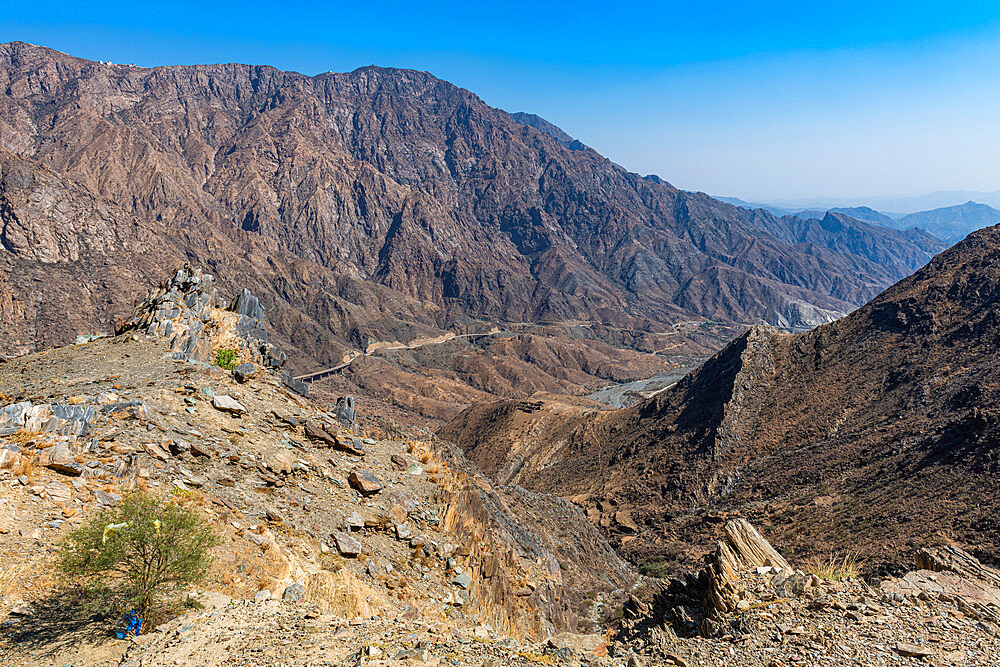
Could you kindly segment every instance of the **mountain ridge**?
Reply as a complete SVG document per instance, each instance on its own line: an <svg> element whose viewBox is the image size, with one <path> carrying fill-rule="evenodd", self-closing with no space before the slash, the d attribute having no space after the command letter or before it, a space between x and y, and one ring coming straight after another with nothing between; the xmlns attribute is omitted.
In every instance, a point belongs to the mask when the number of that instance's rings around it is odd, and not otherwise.
<svg viewBox="0 0 1000 667"><path fill-rule="evenodd" d="M855 549L874 566L892 564L891 554L943 537L964 544L993 563L1000 555L1000 524L996 523L995 476L1000 467L994 347L1000 331L1000 225L978 231L844 319L796 335L757 325L672 387L630 408L611 412L565 408L556 401L524 414L515 402L472 407L439 433L464 447L470 458L498 480L573 497L634 561L657 557L683 561L686 556L676 545L697 542L697 527L717 513L735 513L772 527L799 556L823 556L834 550Z"/></svg>
<svg viewBox="0 0 1000 667"><path fill-rule="evenodd" d="M311 77L264 66L238 64L142 68L87 61L40 47L16 43L1 45L0 149L7 150L11 173L37 172L65 181L61 202L31 205L35 186L12 177L5 186L4 228L30 230L16 248L4 245L5 281L20 281L1 323L24 332L2 352L68 342L77 333L98 330L138 296L136 285L104 270L119 260L97 247L77 257L67 250L46 264L33 255L35 242L51 232L80 244L89 232L61 214L59 207L80 208L73 198L93 198L131 226L150 249L131 270L152 281L166 277L155 248L172 260L194 260L218 277L220 287L250 285L274 315L276 333L302 371L337 365L367 341L403 341L524 322L548 339L554 327L566 336L551 344L564 356L582 337L646 353L666 349L703 351L721 341L676 333L677 323L703 321L734 333L758 320L800 329L837 318L926 262L940 247L857 223L802 232L796 223L741 209L627 171L588 148L574 151L462 89L421 71L369 67ZM75 313L59 326L25 326L23 314L36 309L19 294L31 286L48 286L55 268L90 296L62 302L54 289L46 310ZM491 377L515 386L531 378L531 361L514 383L505 358L509 346L477 349ZM432 364L458 383L481 382L463 360L470 350L449 348ZM407 377L434 384L417 361L405 361ZM636 360L650 374L664 369L664 359ZM538 388L562 389L545 380ZM857 239L845 243L845 228Z"/></svg>

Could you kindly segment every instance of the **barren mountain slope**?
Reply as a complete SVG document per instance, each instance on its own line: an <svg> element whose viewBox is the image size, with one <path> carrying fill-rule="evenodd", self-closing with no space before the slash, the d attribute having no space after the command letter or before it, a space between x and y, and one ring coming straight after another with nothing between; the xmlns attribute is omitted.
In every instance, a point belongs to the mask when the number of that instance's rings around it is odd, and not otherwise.
<svg viewBox="0 0 1000 667"><path fill-rule="evenodd" d="M78 619L73 593L53 577L55 547L67 531L136 487L199 508L222 539L207 586L226 595L262 602L270 596L313 605L333 631L339 619L417 619L452 629L482 623L507 636L542 640L559 631L593 630L603 596L628 587L635 576L579 510L559 498L491 484L455 450L434 444L433 435L375 414L349 415L290 393L273 371L259 364L245 375L179 356L175 337L194 335L211 350L234 345L241 365L260 342L245 335L267 324L218 307L211 281L182 273L168 288L152 294L152 307L123 335L0 361L0 577L0 604L5 612L27 603L37 611L25 625L17 626L18 611L0 628L0 656L20 664L117 664L118 660L89 651L102 648L120 656L130 642L111 643L93 611Z"/></svg>
<svg viewBox="0 0 1000 667"><path fill-rule="evenodd" d="M510 402L470 408L441 433L461 444L484 470L507 481L575 498L632 555L640 559L665 554L682 555L714 512L740 512L772 527L798 555L859 548L875 565L935 536L961 542L989 561L1000 559L1000 531L997 474L1000 469L997 347L1000 342L1000 226L981 230L849 316L806 333L793 335L756 326L674 387L645 402L621 411L582 411L565 419L566 408L554 405L539 407Z"/></svg>
<svg viewBox="0 0 1000 667"><path fill-rule="evenodd" d="M785 222L626 172L590 149L572 150L465 91L422 72L375 68L311 77L261 66L225 65L144 68L91 62L20 42L0 46L0 146L70 177L140 219L164 221L172 235L224 235L249 252L298 257L352 278L389 287L423 303L437 324L464 318L531 322L584 320L642 329L646 320L668 321L700 316L745 323L760 319L785 326L817 323L851 309L926 261L929 254L904 236L860 225L856 231L881 251L835 243L838 230L818 230L814 238L796 239ZM318 323L343 336L342 323L331 317ZM217 249L205 243L196 249L208 261Z"/></svg>

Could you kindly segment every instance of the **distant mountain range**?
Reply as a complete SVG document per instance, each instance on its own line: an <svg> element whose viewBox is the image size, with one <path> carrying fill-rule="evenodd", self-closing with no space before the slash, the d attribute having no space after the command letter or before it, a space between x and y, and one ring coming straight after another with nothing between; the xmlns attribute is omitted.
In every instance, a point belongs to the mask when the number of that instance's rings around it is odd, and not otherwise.
<svg viewBox="0 0 1000 667"><path fill-rule="evenodd" d="M733 197L715 197L721 200L735 205L759 208L773 208L787 213L809 209L816 210L828 210L838 207L850 208L855 207L867 207L884 212L894 211L899 216L922 211L959 205L969 201L984 203L995 208L1000 208L1000 190L990 191L953 190L911 195L889 196L799 199L779 199L771 200L766 203L754 202Z"/></svg>
<svg viewBox="0 0 1000 667"><path fill-rule="evenodd" d="M1000 211L986 204L969 201L963 204L914 213L902 217L887 226L899 229L918 227L950 243L959 241L971 232L1000 222Z"/></svg>
<svg viewBox="0 0 1000 667"><path fill-rule="evenodd" d="M958 242L971 232L1000 222L1000 211L987 204L970 201L960 204L905 214L878 211L868 206L842 206L827 208L789 209L774 205L749 202L731 197L719 197L722 201L753 210L762 209L778 216L792 216L804 219L822 219L828 212L844 214L855 219L894 229L904 230L917 227L950 244Z"/></svg>

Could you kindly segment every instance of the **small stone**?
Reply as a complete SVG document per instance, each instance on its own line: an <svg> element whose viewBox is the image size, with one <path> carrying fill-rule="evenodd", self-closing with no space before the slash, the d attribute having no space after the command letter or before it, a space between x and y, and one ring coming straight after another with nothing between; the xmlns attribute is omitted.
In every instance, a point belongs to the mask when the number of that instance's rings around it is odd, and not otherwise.
<svg viewBox="0 0 1000 667"><path fill-rule="evenodd" d="M151 456L162 461L168 461L171 457L167 451L155 443L143 443L143 449Z"/></svg>
<svg viewBox="0 0 1000 667"><path fill-rule="evenodd" d="M358 540L346 533L336 532L332 534L339 553L343 556L348 557L356 557L362 553L362 545Z"/></svg>
<svg viewBox="0 0 1000 667"><path fill-rule="evenodd" d="M59 504L64 504L69 502L71 498L71 490L69 486L60 482L55 481L51 481L45 485L45 492L51 500Z"/></svg>
<svg viewBox="0 0 1000 667"><path fill-rule="evenodd" d="M244 383L255 377L259 374L259 368L253 363L248 362L239 366L232 371L234 378L240 383Z"/></svg>
<svg viewBox="0 0 1000 667"><path fill-rule="evenodd" d="M184 478L184 482L189 486L196 488L200 488L204 486L208 481L205 477L197 475L189 475Z"/></svg>
<svg viewBox="0 0 1000 667"><path fill-rule="evenodd" d="M271 595L270 590L264 589L257 592L254 597L254 602L258 604L265 602L270 599Z"/></svg>
<svg viewBox="0 0 1000 667"><path fill-rule="evenodd" d="M192 455L206 458L210 458L213 453L211 449L206 446L202 444L194 443L190 443L189 450Z"/></svg>
<svg viewBox="0 0 1000 667"><path fill-rule="evenodd" d="M94 490L93 493L96 501L102 505L112 505L120 501L122 497L114 493L102 491L103 490Z"/></svg>
<svg viewBox="0 0 1000 667"><path fill-rule="evenodd" d="M301 601L304 595L305 589L304 584L297 582L286 587L282 595L282 599L287 602L297 603Z"/></svg>
<svg viewBox="0 0 1000 667"><path fill-rule="evenodd" d="M177 455L189 452L191 449L191 444L184 440L177 440L175 441L169 441L168 449L172 454Z"/></svg>
<svg viewBox="0 0 1000 667"><path fill-rule="evenodd" d="M334 409L334 413L344 426L348 426L354 422L355 418L355 401L353 396L344 396L338 398Z"/></svg>
<svg viewBox="0 0 1000 667"><path fill-rule="evenodd" d="M394 524L401 524L405 522L408 514L405 508L404 508L399 504L395 504L389 511L389 516L393 521Z"/></svg>
<svg viewBox="0 0 1000 667"><path fill-rule="evenodd" d="M410 528L405 524L395 524L395 531L397 539L406 540L410 538L411 534Z"/></svg>
<svg viewBox="0 0 1000 667"><path fill-rule="evenodd" d="M270 447L263 455L263 463L266 468L277 474L288 474L292 472L295 461L295 457L293 453L286 449L278 447Z"/></svg>
<svg viewBox="0 0 1000 667"><path fill-rule="evenodd" d="M935 652L916 645L905 643L898 643L895 648L895 651L900 655L906 657L920 658L931 657L935 656Z"/></svg>
<svg viewBox="0 0 1000 667"><path fill-rule="evenodd" d="M63 443L59 443L43 451L39 458L40 463L44 466L50 469L60 473L72 476L77 476L81 475L83 471L83 467L75 462L67 444Z"/></svg>
<svg viewBox="0 0 1000 667"><path fill-rule="evenodd" d="M306 437L310 439L326 445L330 447L336 447L339 443L339 438L325 430L322 426L310 421L306 423L304 430Z"/></svg>
<svg viewBox="0 0 1000 667"><path fill-rule="evenodd" d="M459 574L452 578L451 583L458 586L463 589L468 589L472 582L472 578L467 572L463 572Z"/></svg>
<svg viewBox="0 0 1000 667"><path fill-rule="evenodd" d="M118 395L112 392L102 392L95 398L95 403L99 405L107 405L117 403L121 400Z"/></svg>
<svg viewBox="0 0 1000 667"><path fill-rule="evenodd" d="M32 617L35 613L33 606L29 603L22 601L18 601L10 611L11 615L22 617Z"/></svg>
<svg viewBox="0 0 1000 667"><path fill-rule="evenodd" d="M349 532L363 529L366 523L364 517L359 512L355 511L345 519L345 529Z"/></svg>
<svg viewBox="0 0 1000 667"><path fill-rule="evenodd" d="M238 401L227 395L216 395L213 399L213 407L221 411L239 415L248 414L248 410L241 404Z"/></svg>
<svg viewBox="0 0 1000 667"><path fill-rule="evenodd" d="M364 470L359 470L351 473L348 478L349 484L364 496L368 496L373 495L381 491L383 487L381 482L375 475L368 471Z"/></svg>

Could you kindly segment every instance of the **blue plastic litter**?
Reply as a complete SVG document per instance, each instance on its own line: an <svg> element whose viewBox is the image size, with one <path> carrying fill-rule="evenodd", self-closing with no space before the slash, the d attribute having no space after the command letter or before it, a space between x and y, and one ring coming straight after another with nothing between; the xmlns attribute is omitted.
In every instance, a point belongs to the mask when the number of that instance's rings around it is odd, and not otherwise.
<svg viewBox="0 0 1000 667"><path fill-rule="evenodd" d="M142 619L138 617L136 611L132 610L126 615L124 628L115 631L115 634L118 639L125 639L126 637L139 636L141 632Z"/></svg>

